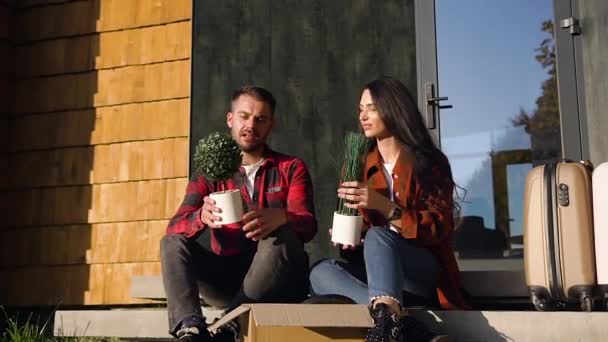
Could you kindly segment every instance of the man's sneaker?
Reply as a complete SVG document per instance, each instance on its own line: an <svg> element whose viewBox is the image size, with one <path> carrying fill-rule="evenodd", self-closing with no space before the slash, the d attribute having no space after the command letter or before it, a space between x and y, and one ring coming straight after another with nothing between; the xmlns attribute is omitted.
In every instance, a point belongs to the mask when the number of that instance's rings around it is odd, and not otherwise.
<svg viewBox="0 0 608 342"><path fill-rule="evenodd" d="M177 333L178 341L183 342L209 342L213 341L211 337L206 328L192 327L182 327Z"/></svg>
<svg viewBox="0 0 608 342"><path fill-rule="evenodd" d="M205 322L202 317L192 316L182 321L181 326L177 332L176 331L176 336L180 342L209 342L213 341L211 336L207 330Z"/></svg>
<svg viewBox="0 0 608 342"><path fill-rule="evenodd" d="M421 322L412 316L407 315L401 318L402 326L402 333L404 337L404 341L411 342L453 342L454 340L450 337L446 335L440 335L435 333L431 331Z"/></svg>
<svg viewBox="0 0 608 342"><path fill-rule="evenodd" d="M401 332L401 324L399 315L392 313L387 305L379 302L373 309L369 310L374 322L374 327L368 330L365 340L367 342L402 342L403 340Z"/></svg>

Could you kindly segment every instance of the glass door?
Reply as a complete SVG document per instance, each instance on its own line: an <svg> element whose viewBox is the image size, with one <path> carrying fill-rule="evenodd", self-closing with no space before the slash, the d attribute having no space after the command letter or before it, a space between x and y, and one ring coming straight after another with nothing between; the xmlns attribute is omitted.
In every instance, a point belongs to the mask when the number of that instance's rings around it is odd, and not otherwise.
<svg viewBox="0 0 608 342"><path fill-rule="evenodd" d="M461 218L455 236L455 247L466 288L476 297L527 297L523 269L523 194L526 174L535 166L564 156L575 159L581 158L576 92L569 91L577 82L566 79L575 63L565 55L562 59L555 56L567 50L569 36L556 27L556 19L569 14L563 0L523 0L501 1L473 0L460 1L442 0L421 0L416 2L418 83L419 103L429 129L450 161L455 181L460 188Z"/></svg>

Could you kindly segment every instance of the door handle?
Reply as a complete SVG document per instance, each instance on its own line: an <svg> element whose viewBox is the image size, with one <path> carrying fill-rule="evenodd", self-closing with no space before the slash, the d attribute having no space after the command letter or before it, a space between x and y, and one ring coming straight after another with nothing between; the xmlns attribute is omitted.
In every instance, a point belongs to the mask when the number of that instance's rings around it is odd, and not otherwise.
<svg viewBox="0 0 608 342"><path fill-rule="evenodd" d="M454 107L451 105L438 105L442 101L447 101L449 97L436 97L434 84L430 82L424 84L425 94L425 101L426 101L424 114L427 128L430 129L436 129L436 121L437 109L449 109Z"/></svg>

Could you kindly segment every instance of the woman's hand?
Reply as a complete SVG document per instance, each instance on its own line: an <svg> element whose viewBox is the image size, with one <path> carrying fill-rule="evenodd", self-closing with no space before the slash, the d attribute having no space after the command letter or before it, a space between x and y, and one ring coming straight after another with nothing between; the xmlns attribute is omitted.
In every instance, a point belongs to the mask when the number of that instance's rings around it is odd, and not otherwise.
<svg viewBox="0 0 608 342"><path fill-rule="evenodd" d="M342 244L334 242L333 243L334 246L344 250L353 250L357 249L358 246L355 246L347 244ZM330 240L331 240L332 232L332 228L330 228L329 231L330 236ZM361 239L361 240L360 244L363 245L364 239Z"/></svg>
<svg viewBox="0 0 608 342"><path fill-rule="evenodd" d="M340 188L338 190L338 197L351 202L344 203L346 207L356 209L363 208L380 211L385 217L391 209L391 201L387 198L376 191L368 187L367 184L360 182L353 181L342 183Z"/></svg>

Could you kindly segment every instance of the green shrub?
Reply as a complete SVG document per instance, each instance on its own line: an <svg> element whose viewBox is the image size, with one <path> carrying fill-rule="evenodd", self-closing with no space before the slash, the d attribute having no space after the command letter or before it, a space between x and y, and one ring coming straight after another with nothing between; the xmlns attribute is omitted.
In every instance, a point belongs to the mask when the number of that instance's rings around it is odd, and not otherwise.
<svg viewBox="0 0 608 342"><path fill-rule="evenodd" d="M228 179L238 171L242 161L241 151L238 145L228 134L216 132L200 140L195 150L193 162L195 172L202 175L210 181L220 181Z"/></svg>

